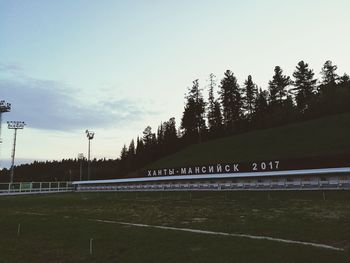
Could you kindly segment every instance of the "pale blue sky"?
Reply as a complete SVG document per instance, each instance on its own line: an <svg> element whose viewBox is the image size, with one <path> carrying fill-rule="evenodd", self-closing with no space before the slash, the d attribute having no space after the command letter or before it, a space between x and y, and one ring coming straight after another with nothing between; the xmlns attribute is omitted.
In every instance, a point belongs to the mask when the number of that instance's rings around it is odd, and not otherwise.
<svg viewBox="0 0 350 263"><path fill-rule="evenodd" d="M242 84L249 73L260 87L266 88L268 80L272 78L274 66L279 65L290 76L299 60L305 60L318 75L323 63L330 58L338 66L338 74L350 73L350 17L348 13L350 2L345 0L277 1L273 0L217 1L158 1L56 0L0 0L0 99L4 99L13 104L13 112L3 115L5 120L25 120L29 125L19 133L17 155L19 160L75 158L79 152L86 153L87 140L84 134L85 128L96 131L92 156L112 158L117 157L123 144L140 134L147 125L151 125L155 131L159 123L175 116L179 125L184 103L184 94L194 79L199 78L203 88L211 71L220 79L226 69L232 70ZM11 152L12 134L3 124L2 131L3 142L0 159L9 159Z"/></svg>

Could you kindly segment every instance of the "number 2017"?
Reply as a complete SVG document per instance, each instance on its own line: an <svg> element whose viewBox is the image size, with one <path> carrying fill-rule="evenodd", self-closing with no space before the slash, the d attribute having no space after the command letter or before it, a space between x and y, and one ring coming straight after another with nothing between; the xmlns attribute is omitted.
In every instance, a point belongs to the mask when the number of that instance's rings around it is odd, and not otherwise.
<svg viewBox="0 0 350 263"><path fill-rule="evenodd" d="M252 165L252 169L253 171L264 170L278 170L279 168L279 161L271 161L269 162L253 163Z"/></svg>

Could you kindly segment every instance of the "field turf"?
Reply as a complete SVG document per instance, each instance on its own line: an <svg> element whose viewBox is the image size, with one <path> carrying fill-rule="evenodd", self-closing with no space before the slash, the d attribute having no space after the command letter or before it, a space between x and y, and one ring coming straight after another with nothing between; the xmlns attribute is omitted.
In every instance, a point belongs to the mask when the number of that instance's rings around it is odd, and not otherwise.
<svg viewBox="0 0 350 263"><path fill-rule="evenodd" d="M300 192L294 191L248 192L143 192L115 193L78 193L20 196L0 196L0 262L181 262L350 262L350 191L310 191ZM229 233L237 233L272 237L324 244L344 249L344 251L338 251L304 245L282 243L268 240L255 240L239 237L212 235L126 225L97 221L101 220L205 230ZM93 237L93 255L89 254L89 242Z"/></svg>

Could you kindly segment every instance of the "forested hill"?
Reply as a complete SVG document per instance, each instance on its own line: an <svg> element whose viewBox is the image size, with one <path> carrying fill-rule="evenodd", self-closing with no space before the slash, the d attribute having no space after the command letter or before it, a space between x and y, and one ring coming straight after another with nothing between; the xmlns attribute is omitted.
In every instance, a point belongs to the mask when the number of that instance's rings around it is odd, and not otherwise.
<svg viewBox="0 0 350 263"><path fill-rule="evenodd" d="M222 163L242 162L280 159L291 159L321 157L342 158L347 155L350 165L350 113L345 113L292 124L279 127L260 130L209 141L205 143L193 145L185 149L161 159L149 165L147 168L153 169L171 167L181 167L194 165Z"/></svg>
<svg viewBox="0 0 350 263"><path fill-rule="evenodd" d="M337 74L337 66L330 61L326 61L321 70L321 77L317 79L312 69L303 61L299 61L291 77L284 74L280 65L274 68L272 78L265 89L259 88L250 74L241 85L232 71L226 70L218 85L217 77L211 73L206 87L207 99L204 98L204 92L198 80L194 80L185 97L185 104L179 128L174 117L160 124L154 133L149 125L144 130L142 136L130 142L129 147L125 144L119 156L112 160L93 160L91 164L92 170L91 179L101 179L140 176L139 171L149 167L163 167L220 162L231 160L263 160L273 158L287 158L308 156L345 154L349 153L349 148L350 78L345 72L342 76ZM80 180L80 165L82 165L82 179L87 180L87 161L81 162L75 159L68 159L59 161L35 162L31 164L21 165L15 168L15 181L45 181ZM8 182L10 172L5 169L0 172L0 181Z"/></svg>

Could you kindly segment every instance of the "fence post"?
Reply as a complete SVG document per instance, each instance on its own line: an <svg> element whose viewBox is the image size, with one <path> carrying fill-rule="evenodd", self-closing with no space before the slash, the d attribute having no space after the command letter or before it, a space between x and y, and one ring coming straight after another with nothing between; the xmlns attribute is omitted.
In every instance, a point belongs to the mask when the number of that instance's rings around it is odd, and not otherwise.
<svg viewBox="0 0 350 263"><path fill-rule="evenodd" d="M17 232L17 237L21 236L20 235L21 225L19 222Z"/></svg>
<svg viewBox="0 0 350 263"><path fill-rule="evenodd" d="M90 252L89 250L91 256L93 253L93 238L90 238Z"/></svg>

